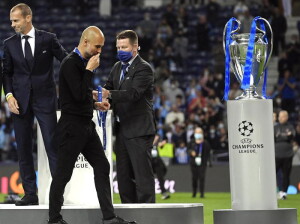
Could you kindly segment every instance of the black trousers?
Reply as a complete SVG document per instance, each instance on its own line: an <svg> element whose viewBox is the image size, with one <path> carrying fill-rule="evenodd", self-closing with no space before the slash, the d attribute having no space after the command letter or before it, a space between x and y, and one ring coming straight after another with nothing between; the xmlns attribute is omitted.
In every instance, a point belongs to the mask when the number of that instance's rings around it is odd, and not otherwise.
<svg viewBox="0 0 300 224"><path fill-rule="evenodd" d="M151 151L154 138L154 135L140 137L129 139L125 138L117 124L116 131L116 156L117 174L118 184L120 196L122 203L155 203L155 193L154 178L153 171L151 163Z"/></svg>
<svg viewBox="0 0 300 224"><path fill-rule="evenodd" d="M109 177L109 173L110 167L98 135L95 129L95 124L89 119L80 119L69 116L62 115L57 127L57 133L59 137L59 145L57 167L50 189L49 208L49 221L56 222L62 218L60 211L61 211L62 199L65 187L71 178L74 165L79 154L82 153L93 168L96 191L104 219L110 219L115 216L111 198L111 191Z"/></svg>
<svg viewBox="0 0 300 224"><path fill-rule="evenodd" d="M164 178L166 174L167 170L166 165L165 167L164 163L160 157L156 157L158 158L152 158L152 162L153 170L156 175L159 182L160 190L161 188L161 193L165 193L166 191L165 187L164 186L165 180Z"/></svg>
<svg viewBox="0 0 300 224"><path fill-rule="evenodd" d="M276 174L280 169L282 172L282 182L281 180L282 186L278 186L280 191L287 192L289 184L290 184L290 175L292 167L292 163L293 157L290 157L286 158L276 158Z"/></svg>
<svg viewBox="0 0 300 224"><path fill-rule="evenodd" d="M278 56L279 52L279 43L281 47L281 50L285 49L285 35L274 35L273 47L273 51L275 56Z"/></svg>
<svg viewBox="0 0 300 224"><path fill-rule="evenodd" d="M41 112L37 107L30 103L27 110L24 115L20 115L12 114L17 145L17 149L19 165L23 188L24 188L25 194L31 195L35 195L37 190L36 181L36 175L34 165L33 154L33 127L34 117L36 117L40 126L43 139L49 163L50 171L52 176L54 175L56 166L57 158L57 144L54 137L55 128L57 123L56 111L54 110L50 113Z"/></svg>
<svg viewBox="0 0 300 224"><path fill-rule="evenodd" d="M192 182L193 194L195 195L197 193L198 183L199 181L199 188L201 196L204 196L205 177L206 170L206 166L203 166L191 165L192 177Z"/></svg>

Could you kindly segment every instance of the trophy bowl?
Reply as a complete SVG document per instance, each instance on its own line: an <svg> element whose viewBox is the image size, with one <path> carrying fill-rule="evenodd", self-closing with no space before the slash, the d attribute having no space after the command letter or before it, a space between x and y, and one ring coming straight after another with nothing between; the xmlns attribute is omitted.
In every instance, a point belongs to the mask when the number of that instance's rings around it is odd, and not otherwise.
<svg viewBox="0 0 300 224"><path fill-rule="evenodd" d="M264 42L262 38L263 34L258 32L255 36L255 40L252 60L252 64L250 78L250 87L247 89L245 89L242 95L235 99L264 99L256 93L256 88L264 72L267 58L267 52L268 44ZM250 34L248 33L244 33L240 34L233 34L232 37L233 41L229 46L231 62L230 63L231 68L236 78L240 84L242 84L247 53Z"/></svg>
<svg viewBox="0 0 300 224"><path fill-rule="evenodd" d="M244 94L234 99L238 100L261 99L266 99L266 90L267 74L266 69L272 53L273 45L273 35L271 27L268 21L261 17L255 17L252 22L250 33L238 33L241 26L241 22L235 18L232 18L226 23L223 34L223 46L225 54L225 86L224 97L227 101L230 84L230 67L237 80L240 84ZM262 90L263 96L257 95L256 89L260 81L262 76L264 76L264 82ZM265 23L269 29L270 39L268 40Z"/></svg>

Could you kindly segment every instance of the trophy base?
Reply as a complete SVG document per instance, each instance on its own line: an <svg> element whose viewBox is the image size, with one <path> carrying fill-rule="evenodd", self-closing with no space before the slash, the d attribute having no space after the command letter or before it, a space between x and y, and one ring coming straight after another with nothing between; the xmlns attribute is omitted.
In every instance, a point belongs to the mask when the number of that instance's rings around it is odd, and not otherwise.
<svg viewBox="0 0 300 224"><path fill-rule="evenodd" d="M251 88L244 90L244 91L242 95L235 98L235 100L250 100L265 99L265 97L258 95L255 89L256 89L255 87L251 86L249 87Z"/></svg>
<svg viewBox="0 0 300 224"><path fill-rule="evenodd" d="M244 210L240 211L228 209L220 210L214 210L213 214L214 218L214 224L254 224L252 223L261 224L297 224L297 210L293 208L279 208L281 209L267 210Z"/></svg>

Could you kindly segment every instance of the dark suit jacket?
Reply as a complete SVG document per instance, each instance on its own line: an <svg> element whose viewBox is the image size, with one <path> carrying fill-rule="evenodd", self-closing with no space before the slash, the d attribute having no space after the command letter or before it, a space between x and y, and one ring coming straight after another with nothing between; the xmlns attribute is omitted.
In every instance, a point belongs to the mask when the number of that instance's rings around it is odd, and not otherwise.
<svg viewBox="0 0 300 224"><path fill-rule="evenodd" d="M2 89L3 75L3 67L2 58L0 58L0 98L1 100Z"/></svg>
<svg viewBox="0 0 300 224"><path fill-rule="evenodd" d="M202 166L206 167L210 154L211 147L208 141L204 140L202 148L201 159L202 159L201 166L204 167ZM197 154L197 146L195 140L191 140L191 141L188 145L188 152L190 155L192 151L195 151ZM196 158L191 156L190 160L190 164L196 166L195 159Z"/></svg>
<svg viewBox="0 0 300 224"><path fill-rule="evenodd" d="M4 41L3 75L4 83L4 88L5 94L11 92L18 102L20 109L20 115L26 112L31 97L31 99L33 104L38 111L48 113L56 110L57 102L56 92L53 74L53 63L54 55L60 62L68 54L58 41L55 34L35 29L35 41L34 64L32 70L27 66L22 49L21 42L21 37L18 33Z"/></svg>
<svg viewBox="0 0 300 224"><path fill-rule="evenodd" d="M115 115L119 117L120 121L120 127L123 134L126 138L132 138L149 135L154 135L156 130L153 109L153 95L154 77L154 73L150 65L138 55L134 60L130 66L124 80L119 84L121 69L121 62L117 62L112 69L107 82L104 87L109 90L118 90L116 91L111 91L112 95L111 104Z"/></svg>

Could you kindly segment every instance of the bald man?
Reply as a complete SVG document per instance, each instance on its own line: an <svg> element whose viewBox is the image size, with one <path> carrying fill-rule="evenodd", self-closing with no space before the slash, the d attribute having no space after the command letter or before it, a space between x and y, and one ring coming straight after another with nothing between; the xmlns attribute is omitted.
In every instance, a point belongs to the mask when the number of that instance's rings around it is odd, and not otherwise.
<svg viewBox="0 0 300 224"><path fill-rule="evenodd" d="M278 188L279 189L278 198L283 200L287 199L287 191L289 186L290 180L290 175L292 167L292 162L294 154L293 149L293 143L296 133L293 125L288 122L289 115L287 111L283 110L279 112L278 119L278 123L274 126L275 144L275 152L276 172L282 171L282 181L277 181L279 185Z"/></svg>
<svg viewBox="0 0 300 224"><path fill-rule="evenodd" d="M99 65L99 58L105 39L101 30L94 25L85 29L82 34L78 47L63 60L60 70L59 94L61 103L61 116L57 126L57 133L59 144L57 166L57 171L54 175L50 190L49 219L48 223L66 224L61 214L60 214L64 190L72 175L74 165L79 154L82 153L93 168L95 180L95 185L102 212L104 224L131 223L120 218L115 215L111 197L111 191L109 177L109 171L110 167L98 135L95 129L95 125L92 120L93 114L93 109L104 110L108 110L111 105L107 102L96 102L93 100L92 91L93 86L92 81L94 75L93 72Z"/></svg>

